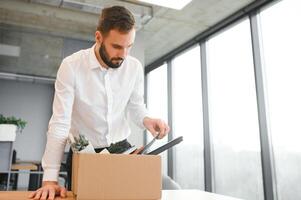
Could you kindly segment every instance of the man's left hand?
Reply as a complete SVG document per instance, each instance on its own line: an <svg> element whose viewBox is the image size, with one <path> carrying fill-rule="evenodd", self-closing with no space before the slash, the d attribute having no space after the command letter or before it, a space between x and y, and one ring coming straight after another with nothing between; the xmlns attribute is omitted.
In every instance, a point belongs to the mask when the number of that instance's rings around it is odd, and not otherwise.
<svg viewBox="0 0 301 200"><path fill-rule="evenodd" d="M155 119L147 117L145 117L143 121L143 123L146 129L149 130L154 137L159 133L159 137L158 138L160 139L167 135L170 130L169 126L162 120L160 119Z"/></svg>

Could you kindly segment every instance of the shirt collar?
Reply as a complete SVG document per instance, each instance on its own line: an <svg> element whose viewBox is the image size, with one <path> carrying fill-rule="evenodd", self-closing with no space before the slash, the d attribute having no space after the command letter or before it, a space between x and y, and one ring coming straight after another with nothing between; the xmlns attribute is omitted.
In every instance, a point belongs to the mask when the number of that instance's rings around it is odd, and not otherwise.
<svg viewBox="0 0 301 200"><path fill-rule="evenodd" d="M90 48L89 57L89 65L91 69L95 69L98 68L102 70L100 71L107 71L107 69L105 67L101 66L101 65L97 59L97 58L94 51L96 44L95 44Z"/></svg>
<svg viewBox="0 0 301 200"><path fill-rule="evenodd" d="M101 65L97 59L97 58L94 51L96 44L95 44L90 48L89 57L89 63L90 69L95 69L97 68L104 72L113 71L115 70L116 72L116 69L111 69L113 68L106 69L105 67L101 66ZM122 64L123 65L118 68L118 69L122 68L126 60L126 58Z"/></svg>

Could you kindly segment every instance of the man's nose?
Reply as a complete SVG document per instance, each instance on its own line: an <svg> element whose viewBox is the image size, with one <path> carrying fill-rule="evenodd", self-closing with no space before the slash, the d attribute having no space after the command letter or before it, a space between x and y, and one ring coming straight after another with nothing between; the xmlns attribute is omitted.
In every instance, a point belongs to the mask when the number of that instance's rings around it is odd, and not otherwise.
<svg viewBox="0 0 301 200"><path fill-rule="evenodd" d="M119 51L119 53L118 57L125 58L128 54L128 49L126 48L122 49Z"/></svg>

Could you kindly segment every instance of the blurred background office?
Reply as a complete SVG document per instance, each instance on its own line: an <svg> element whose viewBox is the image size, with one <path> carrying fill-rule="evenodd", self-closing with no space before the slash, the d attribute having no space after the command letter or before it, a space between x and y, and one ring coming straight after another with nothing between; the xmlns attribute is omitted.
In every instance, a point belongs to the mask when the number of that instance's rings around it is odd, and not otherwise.
<svg viewBox="0 0 301 200"><path fill-rule="evenodd" d="M55 77L62 59L81 49L90 48L94 43L94 34L101 8L114 5L123 5L134 13L137 23L136 41L131 53L143 63L145 75L145 98L148 109L152 115L166 120L172 128L169 136L157 142L156 146L182 135L185 141L162 155L162 172L173 179L184 189L198 189L250 200L292 200L301 199L301 122L301 61L300 57L301 47L301 0L281 0L277 1L263 0L194 0L169 1L184 5L157 5L168 1L132 0L3 0L0 3L0 114L21 118L28 122L23 131L17 134L13 147L12 165L0 175L0 190L32 190L40 186L42 170L40 163L45 146L48 122L51 116ZM133 124L130 143L141 146L152 138ZM65 172L63 164L59 183L65 184ZM7 171L12 172L10 179L7 185Z"/></svg>

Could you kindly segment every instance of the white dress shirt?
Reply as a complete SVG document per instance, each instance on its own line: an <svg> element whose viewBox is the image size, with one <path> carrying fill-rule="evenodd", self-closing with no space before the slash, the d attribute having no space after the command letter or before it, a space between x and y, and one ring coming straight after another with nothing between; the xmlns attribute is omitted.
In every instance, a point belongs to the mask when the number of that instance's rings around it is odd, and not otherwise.
<svg viewBox="0 0 301 200"><path fill-rule="evenodd" d="M59 171L63 153L69 132L76 136L81 133L89 140L95 148L106 147L113 143L121 141L127 138L130 134L130 129L127 117L127 112L136 125L144 129L143 118L147 116L147 111L145 107L143 95L144 90L143 75L143 69L141 63L136 59L128 55L122 65L116 69L106 69L99 64L94 52L95 44L92 48L80 51L73 54L63 60L57 74L55 85L55 92L53 106L53 113L49 123L46 148L42 160L42 164L44 171L43 181L57 181Z"/></svg>

